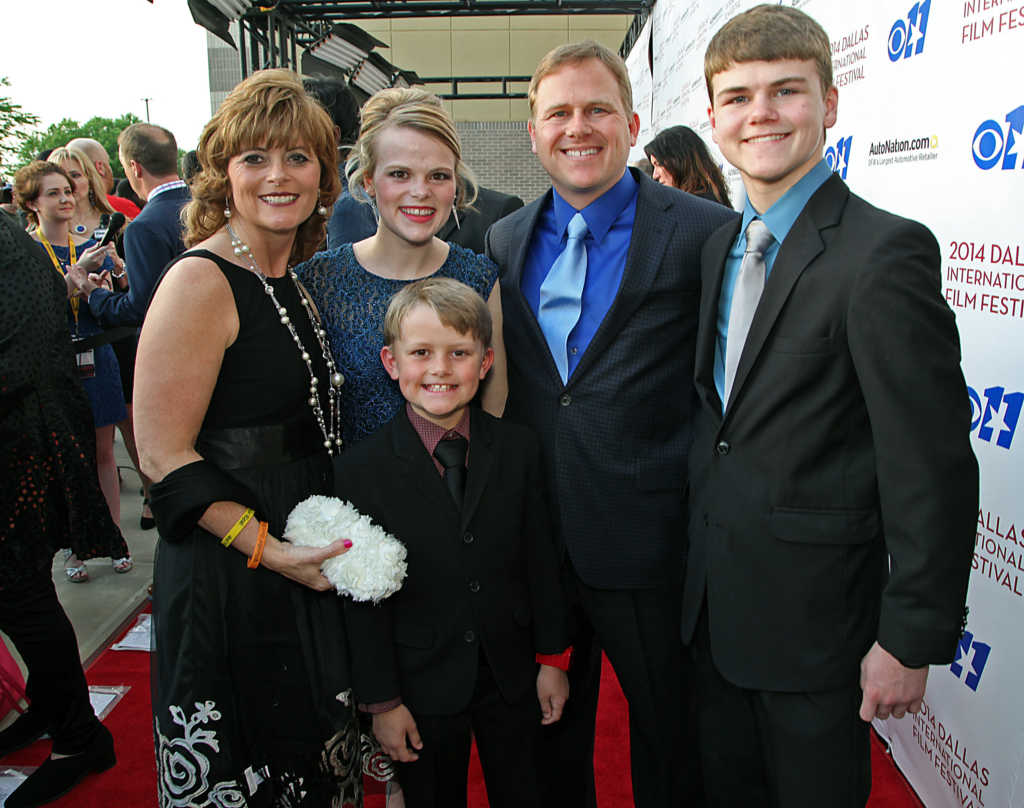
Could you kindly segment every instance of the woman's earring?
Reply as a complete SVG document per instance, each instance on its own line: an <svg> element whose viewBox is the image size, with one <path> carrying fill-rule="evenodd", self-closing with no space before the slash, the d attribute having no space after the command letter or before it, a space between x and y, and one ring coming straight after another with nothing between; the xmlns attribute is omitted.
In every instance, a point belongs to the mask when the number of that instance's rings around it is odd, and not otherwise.
<svg viewBox="0 0 1024 808"><path fill-rule="evenodd" d="M452 214L455 220L456 228L461 229L457 211L457 191L453 196L452 209Z"/></svg>
<svg viewBox="0 0 1024 808"><path fill-rule="evenodd" d="M317 209L317 213L322 217L326 217L328 214L328 210L322 203Z"/></svg>
<svg viewBox="0 0 1024 808"><path fill-rule="evenodd" d="M225 200L224 217L229 220L232 214L228 200Z"/></svg>

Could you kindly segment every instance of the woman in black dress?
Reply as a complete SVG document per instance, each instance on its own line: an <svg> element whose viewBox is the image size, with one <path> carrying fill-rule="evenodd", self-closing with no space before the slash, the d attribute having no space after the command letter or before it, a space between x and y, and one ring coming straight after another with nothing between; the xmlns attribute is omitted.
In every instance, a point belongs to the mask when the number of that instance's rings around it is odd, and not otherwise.
<svg viewBox="0 0 1024 808"><path fill-rule="evenodd" d="M337 394L342 380L334 369L326 336L289 266L311 255L323 237L325 217L339 190L332 123L290 70L256 72L232 91L202 133L198 150L201 170L192 183L193 200L186 210L186 243L192 248L168 268L153 297L139 342L135 394L137 439L144 471L153 479L152 506L160 531L154 575L155 653L153 698L160 806L361 806L358 734L350 695L343 626L336 596L319 570L322 561L346 549L340 540L325 549L299 548L279 539L288 513L302 498L330 492L330 454L338 449Z"/></svg>
<svg viewBox="0 0 1024 808"><path fill-rule="evenodd" d="M94 715L73 629L57 597L51 571L55 551L69 544L81 558L127 555L127 548L100 492L95 468L95 437L89 403L82 386L68 335L66 315L68 288L40 248L6 216L0 216L0 283L5 291L0 303L0 480L0 627L11 639L27 665L29 710L0 734L0 758L35 741L47 731L52 739L52 754L5 801L10 808L44 804L73 787L82 777L115 764L112 736Z"/></svg>

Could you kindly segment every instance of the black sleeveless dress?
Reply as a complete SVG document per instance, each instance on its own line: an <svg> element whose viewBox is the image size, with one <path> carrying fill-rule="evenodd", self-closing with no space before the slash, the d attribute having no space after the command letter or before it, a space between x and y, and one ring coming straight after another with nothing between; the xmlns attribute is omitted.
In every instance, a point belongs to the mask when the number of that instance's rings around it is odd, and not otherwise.
<svg viewBox="0 0 1024 808"><path fill-rule="evenodd" d="M153 508L161 529L154 574L154 626L153 705L161 808L192 806L360 806L362 802L358 730L350 690L344 627L335 592L317 593L263 567L247 570L246 557L195 524L203 509L197 509L190 528L170 537L164 527L170 499L167 489L183 478L178 469L153 488ZM331 465L309 405L309 375L293 341L255 275L205 250L186 254L208 258L218 266L231 285L240 321L238 339L227 349L196 447L205 460L246 492L240 503L255 509L257 517L269 521L271 534L279 537L291 508L310 494L331 494ZM321 380L327 379L321 352L291 278L270 279L279 303L286 307Z"/></svg>

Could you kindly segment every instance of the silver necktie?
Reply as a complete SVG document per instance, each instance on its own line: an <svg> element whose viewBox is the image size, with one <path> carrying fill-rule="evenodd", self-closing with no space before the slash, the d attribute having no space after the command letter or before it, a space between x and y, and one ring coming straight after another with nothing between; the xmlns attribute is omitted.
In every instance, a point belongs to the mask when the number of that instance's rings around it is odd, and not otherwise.
<svg viewBox="0 0 1024 808"><path fill-rule="evenodd" d="M739 361L758 303L764 288L766 273L765 252L774 241L774 237L761 219L752 219L746 230L746 247L734 289L728 323L724 371L723 410L729 401Z"/></svg>

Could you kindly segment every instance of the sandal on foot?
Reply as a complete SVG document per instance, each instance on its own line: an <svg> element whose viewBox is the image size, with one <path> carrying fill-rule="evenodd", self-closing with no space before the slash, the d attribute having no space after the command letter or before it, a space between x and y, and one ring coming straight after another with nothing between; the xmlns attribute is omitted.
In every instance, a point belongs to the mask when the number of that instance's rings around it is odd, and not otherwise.
<svg viewBox="0 0 1024 808"><path fill-rule="evenodd" d="M72 583L84 583L89 581L89 574L84 562L79 561L78 564L69 565L69 561L73 556L73 552L69 549L64 549L64 571L68 581Z"/></svg>
<svg viewBox="0 0 1024 808"><path fill-rule="evenodd" d="M112 559L112 568L117 573L126 573L132 570L134 566L133 559L129 556L120 558Z"/></svg>

